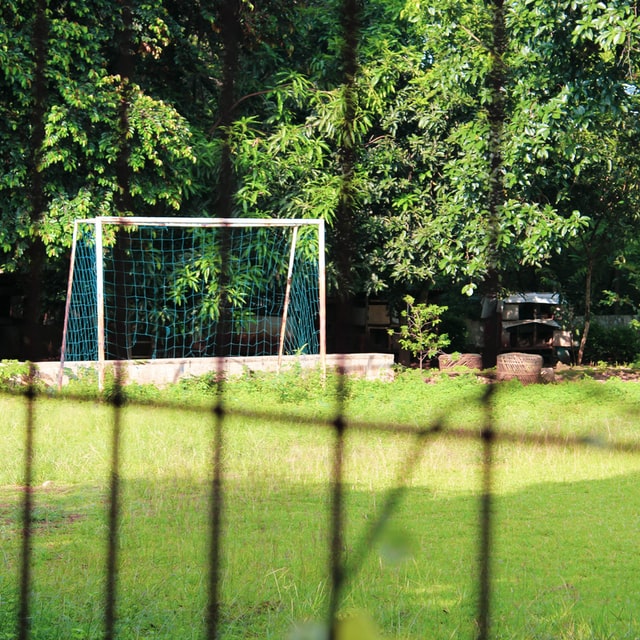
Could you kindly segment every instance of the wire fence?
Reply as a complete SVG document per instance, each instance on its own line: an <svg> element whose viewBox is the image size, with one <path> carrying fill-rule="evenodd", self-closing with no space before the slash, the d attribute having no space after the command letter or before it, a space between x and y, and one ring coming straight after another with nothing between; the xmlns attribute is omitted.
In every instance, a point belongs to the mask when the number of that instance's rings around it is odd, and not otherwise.
<svg viewBox="0 0 640 640"><path fill-rule="evenodd" d="M640 456L640 443L613 438L603 440L583 435L554 434L546 430L538 434L525 432L516 426L512 429L497 429L493 406L501 388L499 383L489 379L477 401L481 424L479 429L455 428L445 425L446 416L412 424L360 422L348 418L346 407L348 376L344 373L337 378L335 415L332 419L307 417L283 412L274 415L255 407L229 408L225 402L225 384L221 382L212 406L181 406L175 414L175 420L186 429L198 418L206 417L214 425L209 492L211 509L208 519L208 580L205 630L202 637L211 639L227 637L255 637L250 625L228 636L230 622L223 612L228 593L223 595L225 556L225 512L233 507L232 478L237 471L225 463L227 449L237 431L229 427L237 418L250 427L293 421L311 437L321 428L331 431L331 460L326 479L330 495L326 513L317 515L329 522L326 540L315 542L327 549L317 548L317 559L330 558L326 571L328 588L326 634L312 637L341 638L337 625L348 587L372 552L383 530L406 497L414 472L427 448L443 438L470 442L479 453L480 486L476 506L476 563L472 569L476 586L474 624L469 623L475 638L488 640L492 635L494 536L498 514L494 504L496 489L496 453L504 444L513 444L522 449L538 447L545 450L588 450ZM22 483L21 526L18 577L19 593L15 636L10 629L3 629L4 637L25 639L61 637L50 627L43 629L36 608L37 581L32 574L33 552L41 532L37 525L35 496L41 488L35 479L34 463L43 453L39 448L50 449L55 443L43 442L38 432L42 422L42 410L57 402L75 402L87 404L87 397L43 395L36 367L32 365L26 386L1 393L0 402L22 397L24 404ZM151 403L128 398L122 382L123 371L116 368L116 378L107 395L90 402L109 406L110 435L107 492L105 504L107 530L103 540L94 543L106 546L102 610L103 632L86 637L120 638L133 636L118 631L118 606L123 593L119 587L119 571L123 522L123 489L121 480L123 452L123 410L133 408L157 412L169 409L176 412L176 405L156 399ZM413 444L404 453L395 483L387 490L360 543L348 556L344 553L349 507L349 482L345 476L346 440L352 432L407 435ZM611 390L603 390L602 397L605 402L616 402ZM268 540L270 532L255 534ZM166 601L163 606L170 610L174 604ZM418 629L415 637L424 637Z"/></svg>

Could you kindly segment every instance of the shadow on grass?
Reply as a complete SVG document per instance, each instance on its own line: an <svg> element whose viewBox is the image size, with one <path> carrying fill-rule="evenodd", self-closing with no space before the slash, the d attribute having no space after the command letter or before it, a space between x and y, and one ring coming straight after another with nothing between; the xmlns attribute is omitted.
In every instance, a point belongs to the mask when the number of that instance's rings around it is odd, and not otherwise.
<svg viewBox="0 0 640 640"><path fill-rule="evenodd" d="M640 596L638 548L640 544L640 472L600 480L539 483L508 495L496 495L493 502L492 595L492 627L494 638L636 638L640 630ZM287 638L294 626L322 620L328 609L329 490L328 486L275 486L270 481L226 480L223 545L221 638ZM386 638L433 638L474 637L477 602L478 497L473 494L442 496L423 486L404 490L373 547L369 548L355 574L349 576L341 608L343 614L365 610ZM119 529L118 632L124 638L205 638L208 573L208 484L177 480L160 482L124 481ZM94 487L49 487L36 489L33 528L32 638L101 638L106 558L106 493ZM0 637L14 637L20 541L20 490L4 487L0 492L0 529L3 569L0 573ZM375 488L345 490L346 527L342 557L347 565L356 558L382 510L386 493Z"/></svg>

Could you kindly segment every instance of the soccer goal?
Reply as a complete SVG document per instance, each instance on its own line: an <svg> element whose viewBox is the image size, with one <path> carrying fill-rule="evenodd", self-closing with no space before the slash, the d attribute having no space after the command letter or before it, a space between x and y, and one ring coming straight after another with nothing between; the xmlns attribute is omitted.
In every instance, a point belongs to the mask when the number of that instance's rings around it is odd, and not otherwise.
<svg viewBox="0 0 640 640"><path fill-rule="evenodd" d="M110 361L125 360L278 355L278 364L284 354L326 354L324 227L323 220L287 219L239 219L100 217L75 221L74 227L61 356L61 369L65 361Z"/></svg>

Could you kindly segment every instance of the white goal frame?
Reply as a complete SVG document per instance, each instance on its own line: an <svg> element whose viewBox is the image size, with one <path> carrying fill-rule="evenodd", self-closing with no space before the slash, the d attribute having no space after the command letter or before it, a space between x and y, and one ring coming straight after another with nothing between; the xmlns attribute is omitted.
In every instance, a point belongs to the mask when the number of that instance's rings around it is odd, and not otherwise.
<svg viewBox="0 0 640 640"><path fill-rule="evenodd" d="M232 228L285 227L292 228L292 236L283 309L279 336L278 359L278 371L280 370L283 356L285 332L298 232L301 227L314 225L317 229L318 241L319 353L321 370L326 372L326 292L325 227L323 219L224 218L199 218L175 217L177 218L103 216L89 219L76 219L74 225L60 361L59 386L62 382L68 336L68 328L74 277L75 257L79 226L84 225L95 225L95 249L97 305L96 312L97 324L96 328L98 351L98 379L100 388L104 386L105 356L105 306L103 252L103 229L104 225L200 228Z"/></svg>

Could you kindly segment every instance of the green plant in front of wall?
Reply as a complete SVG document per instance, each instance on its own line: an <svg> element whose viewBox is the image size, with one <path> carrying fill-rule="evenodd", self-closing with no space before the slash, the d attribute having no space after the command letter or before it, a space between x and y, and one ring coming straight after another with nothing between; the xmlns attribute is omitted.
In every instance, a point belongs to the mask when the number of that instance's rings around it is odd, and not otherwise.
<svg viewBox="0 0 640 640"><path fill-rule="evenodd" d="M433 304L417 303L414 297L407 294L403 299L407 307L401 312L401 316L406 323L401 325L397 331L390 329L389 334L398 336L398 342L402 348L407 350L418 360L421 371L424 363L427 358L431 359L450 344L450 340L447 334L438 332L438 326L441 321L442 314L446 311L447 307Z"/></svg>
<svg viewBox="0 0 640 640"><path fill-rule="evenodd" d="M0 391L13 391L26 388L29 382L38 386L42 386L37 384L39 381L37 376L32 376L29 364L15 360L2 360L0 363Z"/></svg>

